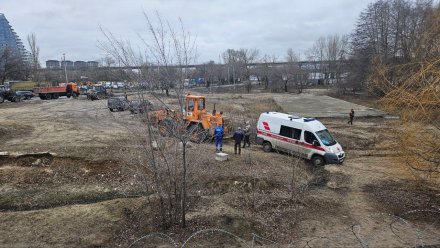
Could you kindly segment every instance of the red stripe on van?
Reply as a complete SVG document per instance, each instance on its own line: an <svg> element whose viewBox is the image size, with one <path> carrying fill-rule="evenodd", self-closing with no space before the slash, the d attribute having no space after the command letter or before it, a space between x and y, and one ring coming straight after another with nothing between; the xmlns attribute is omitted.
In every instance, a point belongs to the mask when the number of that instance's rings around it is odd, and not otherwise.
<svg viewBox="0 0 440 248"><path fill-rule="evenodd" d="M262 122L265 129L266 130L270 131L270 128L268 123L264 121Z"/></svg>
<svg viewBox="0 0 440 248"><path fill-rule="evenodd" d="M325 151L325 149L321 147L316 146L303 142L290 138L289 138L275 134L266 132L259 130L257 130L257 134L259 134L270 137L287 142L304 146L308 148L315 149L321 151Z"/></svg>

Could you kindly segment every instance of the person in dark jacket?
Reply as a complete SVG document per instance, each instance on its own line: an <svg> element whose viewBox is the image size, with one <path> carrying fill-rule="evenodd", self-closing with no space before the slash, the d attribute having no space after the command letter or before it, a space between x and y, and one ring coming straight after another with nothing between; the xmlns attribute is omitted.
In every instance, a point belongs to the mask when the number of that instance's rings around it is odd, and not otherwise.
<svg viewBox="0 0 440 248"><path fill-rule="evenodd" d="M352 108L351 111L349 113L349 121L346 123L349 124L353 125L354 114L354 110Z"/></svg>
<svg viewBox="0 0 440 248"><path fill-rule="evenodd" d="M219 145L220 147L220 152L222 152L222 142L224 134L224 130L222 126L220 125L219 125L215 128L214 133L215 138L216 152L218 152L219 151L218 148Z"/></svg>
<svg viewBox="0 0 440 248"><path fill-rule="evenodd" d="M249 121L244 122L245 126L243 130L244 136L244 140L242 149L243 147L244 149L246 144L247 144L249 148L250 146L250 141L251 127Z"/></svg>
<svg viewBox="0 0 440 248"><path fill-rule="evenodd" d="M238 154L241 154L241 142L243 141L244 137L244 135L241 129L241 127L238 127L238 130L234 133L233 138L235 142L234 147L234 153L237 154L237 148L238 150Z"/></svg>

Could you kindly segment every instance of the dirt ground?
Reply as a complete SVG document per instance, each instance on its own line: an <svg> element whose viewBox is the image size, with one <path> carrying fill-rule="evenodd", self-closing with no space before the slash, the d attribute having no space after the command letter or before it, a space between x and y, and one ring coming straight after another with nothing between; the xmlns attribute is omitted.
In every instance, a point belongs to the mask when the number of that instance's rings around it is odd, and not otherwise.
<svg viewBox="0 0 440 248"><path fill-rule="evenodd" d="M431 185L418 183L408 169L397 159L396 142L391 130L399 125L399 120L369 116L355 119L354 126L348 126L344 118L320 118L347 153L347 159L343 165L327 165L321 168L314 167L305 161L278 152L266 153L256 144L242 150L242 155L233 155L233 144L227 140L224 151L230 155L228 162L219 162L214 159L215 149L212 143L192 144L190 148L187 228L169 227L164 233L181 245L189 236L188 246L260 246L325 247L409 247L440 244L440 191ZM157 199L139 179L131 164L132 156L142 148L142 139L139 133L145 128L138 116L125 112L110 112L106 107L106 101L62 98L50 101L34 100L17 103L0 103L0 247L127 247L142 236L155 232L163 232L159 227ZM250 120L254 127L260 113L266 111L282 111L293 106L283 106L283 99L289 99L289 95L268 93L248 94L223 93L208 95L208 109L212 109L214 104L238 125L245 120ZM166 238L155 235L136 243L134 247L167 246ZM172 106L178 102L172 97L163 99ZM207 228L223 230L196 233Z"/></svg>

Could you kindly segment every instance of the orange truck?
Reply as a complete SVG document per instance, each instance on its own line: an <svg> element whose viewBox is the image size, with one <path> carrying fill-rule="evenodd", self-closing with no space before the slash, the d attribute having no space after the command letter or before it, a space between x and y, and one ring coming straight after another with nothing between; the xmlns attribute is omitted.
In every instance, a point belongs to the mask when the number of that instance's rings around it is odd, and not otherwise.
<svg viewBox="0 0 440 248"><path fill-rule="evenodd" d="M79 96L80 92L79 88L76 83L62 83L58 86L38 87L34 88L34 94L38 94L40 98L40 99L44 100L57 99L61 96L67 96L68 98L73 97L75 98Z"/></svg>

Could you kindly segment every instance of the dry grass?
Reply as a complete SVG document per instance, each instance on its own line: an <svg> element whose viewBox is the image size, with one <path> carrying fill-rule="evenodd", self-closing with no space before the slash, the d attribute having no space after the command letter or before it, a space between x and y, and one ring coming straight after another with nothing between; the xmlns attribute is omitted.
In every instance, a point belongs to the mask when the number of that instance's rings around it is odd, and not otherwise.
<svg viewBox="0 0 440 248"><path fill-rule="evenodd" d="M0 211L0 235L7 238L0 241L0 246L12 246L20 241L25 247L37 239L36 247L59 246L67 247L90 246L127 246L136 239L148 233L162 231L157 194L150 194L146 197L126 198L129 194L154 192L151 170L147 168L145 181L137 176L140 170L151 161L149 146L144 147L146 137L145 126L136 118L124 112L110 113L98 103L83 101L64 103L60 101L42 110L37 103L31 111L27 108L6 111L7 116L17 123L22 122L25 115L19 113L35 111L33 118L39 119L41 110L45 116L54 116L53 126L58 128L57 135L40 131L47 125L37 127L28 135L34 140L41 136L56 141L43 147L61 155L43 159L38 163L36 157L9 158L0 161L0 197L6 205L44 208L32 211L12 211L10 206ZM392 140L391 134L387 130L398 122L382 122L375 119L359 120L356 127L341 125L339 120L328 119L325 124L347 147L347 160L343 166L327 166L323 168L315 168L303 160L290 157L282 153L266 153L256 144L242 150L242 155L233 155L233 143L225 140L224 151L230 155L228 162L215 161L215 148L213 143L192 144L188 151L188 228L182 229L177 225L167 226L165 232L177 240L183 240L196 231L206 228L222 228L248 240L252 233L284 243L303 236L319 236L323 233L346 232L351 235L349 228L358 218L367 216L373 204L384 207L388 204L379 197L363 197L375 192L363 192L361 186L391 177L381 172L386 169L394 174L394 178L406 177L395 164L388 166L388 160L375 157L374 164L369 157L354 158L356 152L364 152L367 148L373 155L384 149L393 149L382 146L383 142ZM236 124L240 125L245 117L255 122L260 113L266 111L282 111L269 94L256 95L213 95L209 103L218 103L216 107L238 116ZM181 170L178 154L178 145L173 139L165 138L159 142L159 147L165 147L165 155L177 176ZM208 236L198 239L198 244L208 246L217 240L220 245L228 246L236 244L227 237ZM67 140L68 150L57 140L64 135L70 134L69 125L58 125L58 121L65 124L75 123L77 136ZM166 179L167 165L157 149L161 175ZM67 111L69 104L74 104L79 111L70 118L60 112ZM5 143L11 151L17 148L22 139L18 137ZM25 143L26 149L34 149L42 144ZM396 197L394 204L397 208L400 198ZM149 243L155 245L162 244L157 240ZM9 122L0 116L0 123ZM43 202L52 202L43 207ZM42 231L37 226L44 226Z"/></svg>

